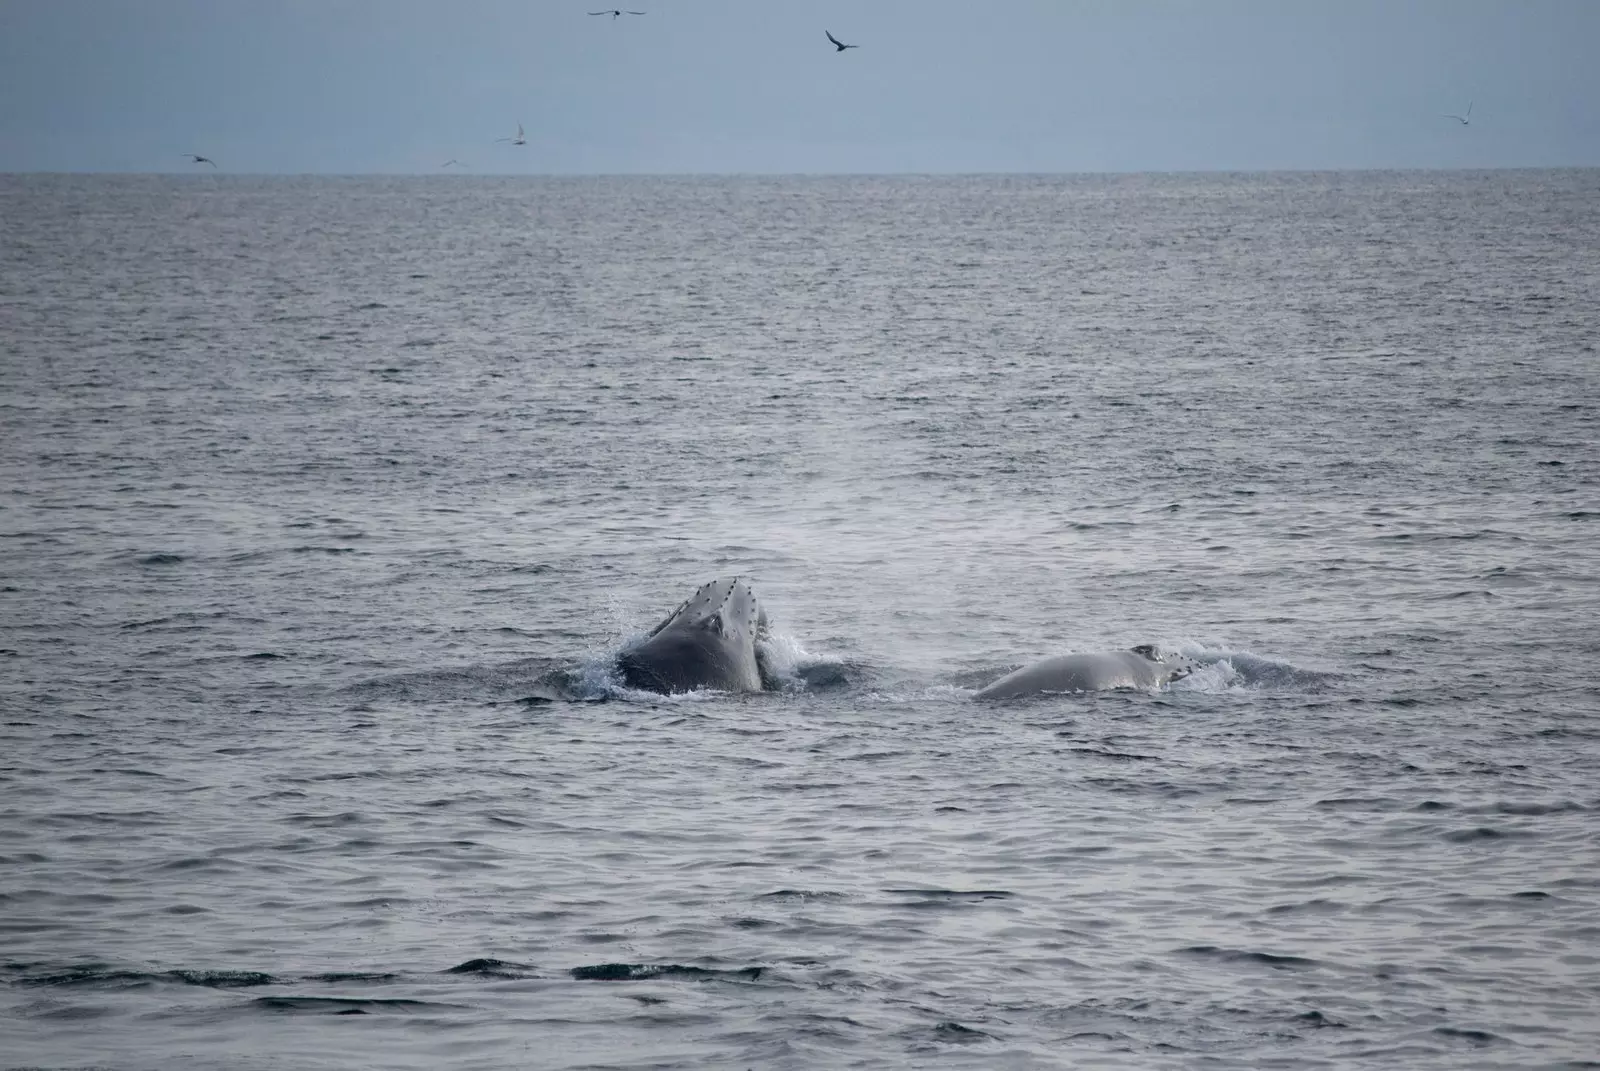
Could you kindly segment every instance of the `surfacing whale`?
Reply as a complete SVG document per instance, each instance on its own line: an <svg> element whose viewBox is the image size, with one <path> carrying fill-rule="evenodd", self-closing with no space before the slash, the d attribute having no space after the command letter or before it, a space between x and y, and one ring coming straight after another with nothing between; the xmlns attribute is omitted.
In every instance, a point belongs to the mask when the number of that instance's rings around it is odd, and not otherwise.
<svg viewBox="0 0 1600 1071"><path fill-rule="evenodd" d="M1197 663L1182 656L1164 653L1152 645L1142 645L1123 651L1064 655L1047 658L1009 673L976 692L974 698L982 700L996 700L1048 693L1081 692L1121 688L1152 689L1187 676L1197 668Z"/></svg>
<svg viewBox="0 0 1600 1071"><path fill-rule="evenodd" d="M758 691L775 686L774 677L758 645L768 634L768 621L748 583L740 577L711 580L663 620L642 641L618 655L617 662L623 682L630 688L670 694L709 688L734 692Z"/></svg>

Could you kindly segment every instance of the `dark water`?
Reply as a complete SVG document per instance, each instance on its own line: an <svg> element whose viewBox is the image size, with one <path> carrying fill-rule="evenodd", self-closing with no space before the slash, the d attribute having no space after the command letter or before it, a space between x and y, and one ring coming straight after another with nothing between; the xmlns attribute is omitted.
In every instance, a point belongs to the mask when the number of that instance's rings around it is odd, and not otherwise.
<svg viewBox="0 0 1600 1071"><path fill-rule="evenodd" d="M496 180L0 177L0 1062L9 1067L787 1067L1407 1068L1579 1067L1600 1059L1600 639L1600 171L1158 177ZM610 685L609 657L704 579L750 575L777 624L783 693L661 699ZM1170 689L978 705L971 690L1036 656L1162 642L1206 663Z"/></svg>

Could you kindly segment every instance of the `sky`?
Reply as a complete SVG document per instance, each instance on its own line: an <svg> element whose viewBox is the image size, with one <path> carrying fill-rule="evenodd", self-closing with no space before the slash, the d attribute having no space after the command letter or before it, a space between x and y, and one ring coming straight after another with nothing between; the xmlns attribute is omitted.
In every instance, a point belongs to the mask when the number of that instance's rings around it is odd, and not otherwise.
<svg viewBox="0 0 1600 1071"><path fill-rule="evenodd" d="M1600 166L1600 0L691 0L632 0L644 16L590 16L592 0L0 0L0 171L164 172L195 168L183 154L201 153L232 173L433 173L452 157L476 174L1061 172ZM861 47L836 53L823 31ZM522 123L527 144L500 143ZM1470 126L1446 118L1472 105Z"/></svg>

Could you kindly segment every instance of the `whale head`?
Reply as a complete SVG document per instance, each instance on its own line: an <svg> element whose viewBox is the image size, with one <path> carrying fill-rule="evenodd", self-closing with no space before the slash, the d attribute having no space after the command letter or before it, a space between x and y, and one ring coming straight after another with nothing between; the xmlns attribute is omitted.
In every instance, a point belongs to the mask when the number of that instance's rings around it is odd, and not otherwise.
<svg viewBox="0 0 1600 1071"><path fill-rule="evenodd" d="M660 622L642 641L617 656L623 680L632 688L667 693L713 688L731 691L759 691L771 677L758 645L768 637L769 627L767 616L749 583L741 577L715 579L705 584Z"/></svg>
<svg viewBox="0 0 1600 1071"><path fill-rule="evenodd" d="M649 633L647 639L673 628L698 628L716 632L725 636L737 633L746 633L754 640L764 639L769 627L766 615L749 583L741 577L715 579L703 585Z"/></svg>
<svg viewBox="0 0 1600 1071"><path fill-rule="evenodd" d="M1199 664L1192 659L1177 653L1165 651L1156 645L1150 644L1142 644L1131 648L1132 652L1160 667L1161 683L1168 683L1185 678L1199 668Z"/></svg>

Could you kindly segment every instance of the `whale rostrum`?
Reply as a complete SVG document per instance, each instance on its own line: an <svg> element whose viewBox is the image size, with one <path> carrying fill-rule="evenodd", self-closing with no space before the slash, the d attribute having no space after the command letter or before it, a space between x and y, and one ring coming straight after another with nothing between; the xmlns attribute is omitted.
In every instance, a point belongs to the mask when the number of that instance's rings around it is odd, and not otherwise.
<svg viewBox="0 0 1600 1071"><path fill-rule="evenodd" d="M621 678L628 688L670 694L706 689L740 692L760 691L776 685L760 645L768 635L768 620L747 580L737 577L715 579L705 584L660 623L642 641L618 654L617 661Z"/></svg>
<svg viewBox="0 0 1600 1071"><path fill-rule="evenodd" d="M1007 699L1047 693L1081 692L1123 688L1150 690L1187 676L1197 667L1196 663L1182 656L1164 653L1152 645L1140 645L1129 650L1054 656L1022 667L1002 677L976 692L974 698L982 700Z"/></svg>

